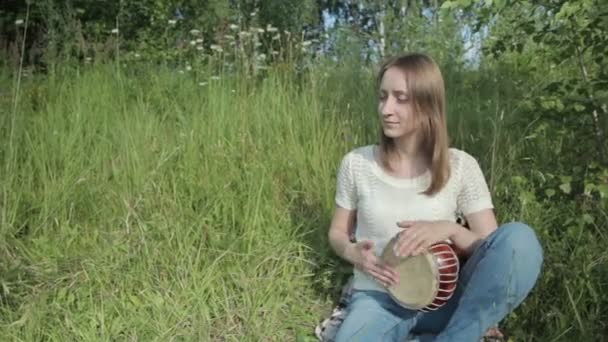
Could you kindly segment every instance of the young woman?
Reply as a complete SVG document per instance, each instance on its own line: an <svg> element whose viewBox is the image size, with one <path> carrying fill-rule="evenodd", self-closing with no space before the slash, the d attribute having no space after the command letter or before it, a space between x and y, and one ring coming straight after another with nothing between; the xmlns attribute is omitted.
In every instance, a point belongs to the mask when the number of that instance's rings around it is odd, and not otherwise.
<svg viewBox="0 0 608 342"><path fill-rule="evenodd" d="M477 161L464 151L448 147L448 137L446 125L444 83L439 68L431 58L422 54L409 54L392 58L383 64L378 74L379 118L382 125L380 143L358 148L348 153L342 160L337 177L336 207L329 231L330 244L337 254L354 265L353 293L347 315L336 336L336 341L405 341L409 336L431 334L434 341L478 341L482 335L520 304L535 284L542 264L542 249L533 230L523 223L510 223L498 227L488 187ZM455 247L468 257L461 269L459 285L453 297L439 310L426 313L406 309L398 305L388 294L387 287L409 278L407 274L398 275L394 270L382 263L379 257L387 243L400 232L396 249L401 256L418 255L435 243L450 239ZM465 216L469 229L455 223L457 212ZM356 225L356 244L350 241L349 232Z"/></svg>

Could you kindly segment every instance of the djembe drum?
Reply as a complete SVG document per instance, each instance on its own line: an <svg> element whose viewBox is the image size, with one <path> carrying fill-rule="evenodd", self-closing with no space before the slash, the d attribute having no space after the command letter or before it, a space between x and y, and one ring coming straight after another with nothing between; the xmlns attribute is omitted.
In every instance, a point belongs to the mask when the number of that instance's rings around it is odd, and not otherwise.
<svg viewBox="0 0 608 342"><path fill-rule="evenodd" d="M384 262L395 270L400 276L400 282L387 288L390 296L399 304L405 308L427 312L436 310L444 305L452 296L456 288L459 274L459 259L450 245L446 243L438 243L431 246L421 255L405 257L399 257L394 253L393 248L397 240L398 234L386 246L381 257Z"/></svg>

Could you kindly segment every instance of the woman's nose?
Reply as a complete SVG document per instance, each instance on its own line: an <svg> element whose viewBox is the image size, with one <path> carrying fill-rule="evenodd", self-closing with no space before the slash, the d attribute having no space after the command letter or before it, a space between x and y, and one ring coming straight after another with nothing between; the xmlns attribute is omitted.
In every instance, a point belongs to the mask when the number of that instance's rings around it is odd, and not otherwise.
<svg viewBox="0 0 608 342"><path fill-rule="evenodd" d="M388 97L381 105L381 113L383 116L387 116L391 114L394 114L394 102L389 98Z"/></svg>

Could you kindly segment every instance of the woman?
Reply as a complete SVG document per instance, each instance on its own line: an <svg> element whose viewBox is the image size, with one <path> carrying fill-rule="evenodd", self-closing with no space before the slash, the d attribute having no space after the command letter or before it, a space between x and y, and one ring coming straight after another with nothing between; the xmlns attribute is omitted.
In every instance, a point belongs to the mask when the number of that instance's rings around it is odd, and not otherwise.
<svg viewBox="0 0 608 342"><path fill-rule="evenodd" d="M383 64L378 74L379 110L381 126L380 144L356 148L343 158L338 173L335 211L329 231L330 244L337 254L354 265L353 293L347 315L336 336L336 341L404 341L408 336L433 334L435 341L478 341L487 329L496 324L521 303L536 282L542 263L542 250L533 230L523 223L511 223L498 227L489 190L477 161L466 152L448 147L448 137L446 125L444 84L439 68L430 57L422 54L409 54L393 58ZM399 275L378 258L385 246L395 234L400 234L395 249L403 257L418 255L435 243L449 239L469 259L461 268L459 285L451 300L439 310L427 313L405 309L394 302L385 289L400 281L407 281L407 275ZM458 211L465 216L469 229L455 223ZM349 231L356 223L356 243L349 241Z"/></svg>

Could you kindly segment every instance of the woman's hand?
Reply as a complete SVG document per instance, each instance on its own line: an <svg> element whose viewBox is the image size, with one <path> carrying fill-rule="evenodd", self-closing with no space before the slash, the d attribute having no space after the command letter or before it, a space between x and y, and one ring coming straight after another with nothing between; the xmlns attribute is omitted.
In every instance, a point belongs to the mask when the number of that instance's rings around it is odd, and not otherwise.
<svg viewBox="0 0 608 342"><path fill-rule="evenodd" d="M421 254L434 244L449 239L455 231L454 223L447 221L402 221L397 223L398 226L405 229L399 235L398 241L395 244L395 254L402 257L415 256Z"/></svg>
<svg viewBox="0 0 608 342"><path fill-rule="evenodd" d="M381 259L377 257L373 252L373 242L368 240L364 240L351 245L349 245L351 260L354 266L358 269L370 275L385 287L389 287L398 283L399 281L398 274L389 266L383 263Z"/></svg>

